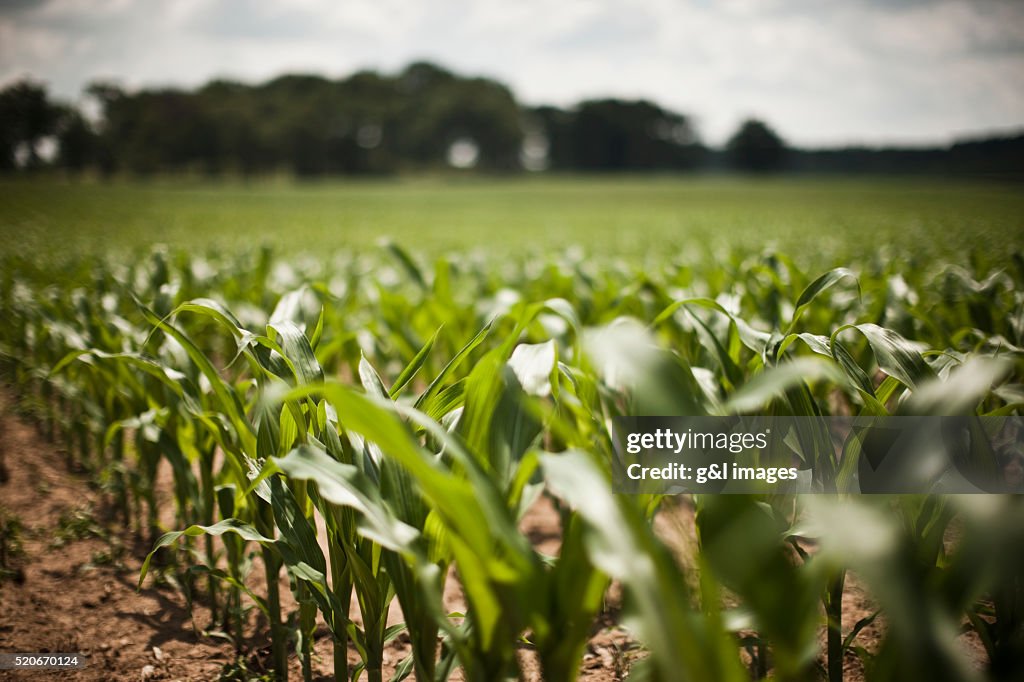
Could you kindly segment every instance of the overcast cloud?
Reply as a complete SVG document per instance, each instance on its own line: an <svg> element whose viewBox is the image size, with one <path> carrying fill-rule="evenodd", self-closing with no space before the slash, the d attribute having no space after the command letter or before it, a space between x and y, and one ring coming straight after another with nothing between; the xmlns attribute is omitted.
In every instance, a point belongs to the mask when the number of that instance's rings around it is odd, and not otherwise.
<svg viewBox="0 0 1024 682"><path fill-rule="evenodd" d="M44 81L61 97L75 97L93 78L115 79L127 86L196 85L216 76L255 81L298 70L340 77L360 68L397 69L414 59L432 59L460 73L488 75L508 83L524 102L564 104L595 96L646 97L695 116L704 140L720 143L745 116L756 115L769 121L789 140L802 144L944 141L966 133L1014 129L1024 125L1024 0L721 0L515 0L289 0L285 3L254 0L42 0L0 0L0 83L28 75Z"/></svg>

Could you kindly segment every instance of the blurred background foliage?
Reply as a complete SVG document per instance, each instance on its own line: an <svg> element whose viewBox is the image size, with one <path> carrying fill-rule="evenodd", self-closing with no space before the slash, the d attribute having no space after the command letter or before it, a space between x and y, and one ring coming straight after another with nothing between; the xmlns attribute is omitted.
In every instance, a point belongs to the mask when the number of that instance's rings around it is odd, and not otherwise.
<svg viewBox="0 0 1024 682"><path fill-rule="evenodd" d="M217 79L191 90L164 88L127 90L113 82L95 82L88 86L78 106L51 99L44 84L27 79L14 82L0 92L0 170L28 170L55 167L74 173L151 175L165 172L244 176L288 173L303 177L328 175L389 174L454 167L488 172L531 171L710 171L848 173L1021 174L1024 170L1024 135L959 140L950 146L873 148L791 149L767 122L751 119L743 122L721 150L702 143L693 117L646 100L592 99L565 108L524 105L507 86L493 79L461 76L433 63L415 62L395 74L366 70L335 80L313 74L289 74L256 85Z"/></svg>

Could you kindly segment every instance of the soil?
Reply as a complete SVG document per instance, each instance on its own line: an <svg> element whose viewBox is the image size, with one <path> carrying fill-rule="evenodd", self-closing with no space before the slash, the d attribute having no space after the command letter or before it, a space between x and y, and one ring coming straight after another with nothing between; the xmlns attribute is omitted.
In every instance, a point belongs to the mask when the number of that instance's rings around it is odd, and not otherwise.
<svg viewBox="0 0 1024 682"><path fill-rule="evenodd" d="M229 642L202 634L204 625L210 622L210 612L198 600L190 609L180 591L168 584L155 585L148 579L142 589L136 589L141 561L152 545L113 519L103 494L82 473L69 472L63 450L42 438L30 424L5 412L0 418L0 470L0 511L22 522L22 555L13 559L16 574L0 583L0 653L81 653L89 663L83 671L0 671L0 680L214 680L239 658ZM609 613L598 620L582 663L580 679L592 682L621 680L641 651L613 618L620 592L615 584L608 595ZM686 562L696 544L692 510L684 503L672 505L657 519L655 529ZM550 503L542 498L525 516L520 527L541 552L557 554L560 539L558 515ZM844 598L844 632L874 611L873 603L854 578L849 581ZM314 668L316 679L331 680L332 649L329 634L322 626L315 645ZM875 652L884 634L884 618L878 618L859 633L857 644ZM410 650L407 637L399 636L385 653L385 680ZM526 681L542 679L536 656L525 644L519 654ZM247 669L258 675L270 654L266 648L242 652ZM445 602L453 611L465 608L459 586L453 575L446 587ZM863 680L863 668L852 650L843 664L847 680ZM267 642L266 630L253 613L250 642ZM981 666L984 654L976 638L967 637L966 646ZM393 624L403 620L395 600L389 619ZM301 679L300 668L292 656L291 679ZM166 479L160 487L170 510L169 486ZM354 666L359 656L350 648L349 660ZM287 584L282 583L282 594L288 594ZM257 577L254 588L263 591Z"/></svg>

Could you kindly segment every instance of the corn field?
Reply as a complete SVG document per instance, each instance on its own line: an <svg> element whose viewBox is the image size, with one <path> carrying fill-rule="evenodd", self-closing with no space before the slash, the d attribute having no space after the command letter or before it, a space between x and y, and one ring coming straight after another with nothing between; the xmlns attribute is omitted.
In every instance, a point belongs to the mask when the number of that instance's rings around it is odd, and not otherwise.
<svg viewBox="0 0 1024 682"><path fill-rule="evenodd" d="M844 680L844 659L857 658L867 680L1024 679L1024 500L1014 495L937 496L619 495L611 493L612 418L623 415L1020 415L1024 405L1024 258L940 267L879 256L854 268L806 270L782 252L737 249L709 258L667 253L633 265L572 250L533 256L449 255L430 261L393 242L373 250L285 260L268 250L206 255L156 248L131 261L83 255L52 263L5 255L0 270L0 359L20 410L100 484L113 510L153 547L137 580L144 591L161 575L214 612L208 631L229 639L238 651L268 644L267 674L282 680L296 658L304 680L314 679L313 642L325 628L332 643L334 678L383 680L385 647L397 636L408 637L412 650L391 679L491 681L522 678L520 651L534 651L545 681L574 681L597 620L611 616L627 630L638 651L625 673L630 680ZM556 555L541 553L520 529L523 515L543 497L557 510L561 541ZM654 528L657 517L693 507L696 545L685 553ZM863 585L878 610L852 623L842 604L850 579ZM173 525L157 500L157 477L163 468L173 477ZM857 636L877 618L886 623L882 642L868 648ZM465 597L465 612L450 612L443 593L453 579ZM966 633L981 643L983 661L969 658L960 640ZM404 623L388 626L388 612L397 600Z"/></svg>

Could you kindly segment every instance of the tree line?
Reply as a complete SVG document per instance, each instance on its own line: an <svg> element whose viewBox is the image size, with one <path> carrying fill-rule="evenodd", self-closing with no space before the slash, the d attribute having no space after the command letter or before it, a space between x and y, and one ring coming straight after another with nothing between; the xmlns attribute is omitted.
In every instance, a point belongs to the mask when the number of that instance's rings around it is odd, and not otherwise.
<svg viewBox="0 0 1024 682"><path fill-rule="evenodd" d="M163 88L128 91L112 83L94 82L84 91L89 110L50 98L44 85L31 80L16 81L0 91L0 170L11 171L55 167L71 172L144 175L171 172L252 175L287 172L300 176L347 174L384 174L457 166L492 172L527 170L584 171L680 171L732 169L747 172L987 172L1020 173L1024 170L1024 136L988 139L929 149L792 149L764 122L748 119L721 150L703 145L690 117L646 100L601 99L584 101L567 108L521 105L507 86L493 79L464 77L428 62L415 62L394 75L365 70L337 80L314 75L286 75L255 85L217 79L193 90Z"/></svg>

